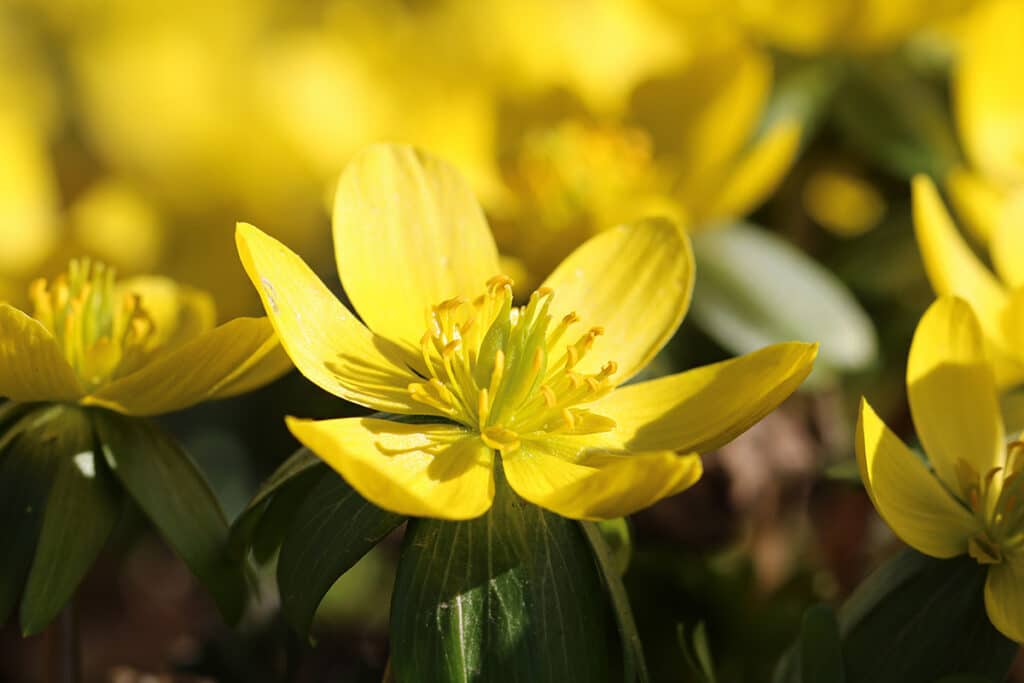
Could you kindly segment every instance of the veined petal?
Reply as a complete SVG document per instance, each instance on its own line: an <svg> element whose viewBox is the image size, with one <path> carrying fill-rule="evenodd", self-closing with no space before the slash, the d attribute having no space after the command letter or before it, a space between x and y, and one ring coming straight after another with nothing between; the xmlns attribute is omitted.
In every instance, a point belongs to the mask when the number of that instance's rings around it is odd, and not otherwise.
<svg viewBox="0 0 1024 683"><path fill-rule="evenodd" d="M959 491L958 463L962 461L971 466L979 476L985 476L993 467L1002 466L1005 454L1004 431L993 372L978 322L970 306L962 299L947 296L938 298L924 314L916 329L909 353L907 373L908 398L917 434L936 472L951 490Z"/></svg>
<svg viewBox="0 0 1024 683"><path fill-rule="evenodd" d="M410 404L406 386L419 379L407 368L402 354L385 340L374 335L336 298L300 258L281 243L248 224L238 224L236 235L239 253L247 273L258 291L268 316L292 362L306 378L332 394L377 410L410 414L428 413L427 407Z"/></svg>
<svg viewBox="0 0 1024 683"><path fill-rule="evenodd" d="M702 462L697 454L679 455L671 451L616 453L603 450L586 450L590 442L578 437L564 437L560 439L524 440L519 449L502 458L505 476L513 489L524 499L568 518L594 520L609 519L634 513L666 497L685 490L698 481L702 473Z"/></svg>
<svg viewBox="0 0 1024 683"><path fill-rule="evenodd" d="M1020 559L1014 558L1002 563L990 566L988 570L984 593L986 609L990 621L1003 635L1019 643L1024 642L1024 568Z"/></svg>
<svg viewBox="0 0 1024 683"><path fill-rule="evenodd" d="M0 304L0 397L23 402L47 400L56 401L75 401L82 395L83 390L73 369L67 361L53 336L41 323L19 310L7 304Z"/></svg>
<svg viewBox="0 0 1024 683"><path fill-rule="evenodd" d="M688 237L669 220L649 219L603 231L580 246L559 265L542 285L554 290L551 312L555 321L574 311L584 326L603 326L603 335L597 338L594 347L576 367L581 373L596 373L609 359L618 363L618 371L611 379L617 383L624 382L650 361L675 332L688 309L692 293L695 273L691 245ZM575 341L566 334L566 344Z"/></svg>
<svg viewBox="0 0 1024 683"><path fill-rule="evenodd" d="M384 337L416 349L425 330L428 307L456 296L473 296L484 288L486 281L499 273L497 249L481 208L469 186L452 166L437 158L408 146L374 145L350 161L340 181L334 202L333 230L338 269L344 287L355 308L371 330Z"/></svg>
<svg viewBox="0 0 1024 683"><path fill-rule="evenodd" d="M1000 191L984 178L973 172L963 168L955 168L946 176L944 184L956 212L962 217L967 228L979 242L988 244L1002 210L1003 198Z"/></svg>
<svg viewBox="0 0 1024 683"><path fill-rule="evenodd" d="M239 318L228 322L152 360L138 370L104 386L82 400L82 404L102 406L128 415L155 415L176 411L204 401L232 396L255 388L275 379L291 368L291 361L281 348L272 326L266 318Z"/></svg>
<svg viewBox="0 0 1024 683"><path fill-rule="evenodd" d="M968 539L978 531L977 523L972 515L946 490L921 459L911 451L886 426L866 401L862 400L857 428L856 449L862 480L878 512L894 532L905 542L921 552L934 557L947 558L963 554L967 551Z"/></svg>
<svg viewBox="0 0 1024 683"><path fill-rule="evenodd" d="M682 452L707 452L729 442L773 410L799 386L811 371L817 352L817 344L792 342L773 345L746 355L662 378L621 387L589 407L596 413L608 416L616 422L615 436L629 450L650 450L667 449Z"/></svg>
<svg viewBox="0 0 1024 683"><path fill-rule="evenodd" d="M913 210L915 230L926 272L934 290L938 295L953 294L967 300L973 306L988 337L998 341L1003 337L1002 317L1006 304L1006 293L996 278L978 259L958 231L945 208L933 182L925 176L919 175L913 179Z"/></svg>
<svg viewBox="0 0 1024 683"><path fill-rule="evenodd" d="M1024 286L1024 193L1018 193L1011 196L1005 203L999 222L994 231L990 245L990 253L996 270L1003 282L1011 288L1018 288Z"/></svg>
<svg viewBox="0 0 1024 683"><path fill-rule="evenodd" d="M479 516L489 509L494 496L493 453L477 436L451 425L407 424L372 418L350 418L318 421L288 418L287 424L294 436L340 474L365 498L382 508L406 515L455 520L469 519Z"/></svg>
<svg viewBox="0 0 1024 683"><path fill-rule="evenodd" d="M785 121L776 125L739 157L725 179L725 183L700 220L711 220L744 216L754 210L775 190L790 168L798 152L801 136L801 125L792 121Z"/></svg>

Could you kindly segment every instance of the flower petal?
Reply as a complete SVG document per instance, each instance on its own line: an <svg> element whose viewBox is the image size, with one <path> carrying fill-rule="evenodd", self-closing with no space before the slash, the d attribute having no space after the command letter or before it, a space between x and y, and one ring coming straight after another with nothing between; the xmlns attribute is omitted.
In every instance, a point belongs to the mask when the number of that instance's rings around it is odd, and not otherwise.
<svg viewBox="0 0 1024 683"><path fill-rule="evenodd" d="M484 290L487 280L499 273L497 249L481 208L469 186L450 164L409 146L377 145L368 148L350 161L340 181L334 202L333 230L338 269L344 288L355 308L371 330L392 341L403 342L416 350L425 331L425 314L429 307L459 295L472 297Z"/></svg>
<svg viewBox="0 0 1024 683"><path fill-rule="evenodd" d="M704 215L698 218L706 221L744 216L754 210L773 192L789 170L799 149L801 136L801 125L792 121L783 121L767 132L736 160L723 185Z"/></svg>
<svg viewBox="0 0 1024 683"><path fill-rule="evenodd" d="M582 451L590 444L580 438L564 437L560 439L525 440L517 451L503 457L504 472L511 487L524 499L568 518L593 520L610 519L627 515L649 506L666 497L685 490L698 481L703 471L700 456L693 454L680 456L671 451L616 453L600 450Z"/></svg>
<svg viewBox="0 0 1024 683"><path fill-rule="evenodd" d="M172 348L177 347L213 329L216 324L216 306L211 296L206 292L183 285L167 277L150 275L126 278L117 282L118 292L138 295L146 312L154 323L154 333L147 348Z"/></svg>
<svg viewBox="0 0 1024 683"><path fill-rule="evenodd" d="M73 369L67 361L52 334L38 321L8 304L0 304L0 397L23 402L48 400L55 401L75 401L82 395L83 390Z"/></svg>
<svg viewBox="0 0 1024 683"><path fill-rule="evenodd" d="M1009 561L989 567L984 591L986 610L990 621L1003 635L1018 643L1024 642L1024 566L1016 558Z"/></svg>
<svg viewBox="0 0 1024 683"><path fill-rule="evenodd" d="M866 401L862 400L857 428L856 449L862 480L878 512L894 532L905 542L921 552L934 557L948 558L967 552L968 539L979 530L975 519L942 485L928 469L924 461L911 451L891 432Z"/></svg>
<svg viewBox="0 0 1024 683"><path fill-rule="evenodd" d="M1005 202L1001 216L992 236L990 252L994 265L1003 282L1011 288L1018 288L1024 286L1024 193L1018 193L1013 195Z"/></svg>
<svg viewBox="0 0 1024 683"><path fill-rule="evenodd" d="M318 421L288 418L287 423L293 435L339 473L365 498L382 508L406 515L455 520L472 519L489 510L494 495L493 452L476 436L452 425L408 424L372 418L349 418Z"/></svg>
<svg viewBox="0 0 1024 683"><path fill-rule="evenodd" d="M947 174L944 184L956 213L963 218L964 224L978 242L987 244L998 222L1004 200L999 190L987 179L969 170L957 167Z"/></svg>
<svg viewBox="0 0 1024 683"><path fill-rule="evenodd" d="M792 342L773 345L747 355L662 378L621 387L589 407L595 412L611 418L616 422L615 436L630 450L649 450L668 449L683 452L705 452L715 449L733 439L773 410L799 386L811 371L817 352L817 344Z"/></svg>
<svg viewBox="0 0 1024 683"><path fill-rule="evenodd" d="M907 375L908 398L917 434L938 476L954 491L959 491L958 463L962 461L971 466L979 476L985 476L991 468L1002 465L1005 455L1004 432L995 380L978 322L970 306L957 297L941 297L928 308L918 325L909 352Z"/></svg>
<svg viewBox="0 0 1024 683"><path fill-rule="evenodd" d="M584 326L603 326L604 334L597 339L593 349L578 363L577 370L584 373L597 372L604 363L613 359L619 366L613 380L621 384L649 362L675 332L688 309L693 288L695 270L689 238L676 226L666 219L648 219L604 231L587 241L566 258L542 285L554 290L551 312L555 321L575 310ZM576 340L570 337L574 329L570 328L565 344Z"/></svg>
<svg viewBox="0 0 1024 683"><path fill-rule="evenodd" d="M1006 305L1006 293L996 278L979 260L957 230L940 197L933 182L925 176L919 175L913 179L913 210L915 230L926 272L937 295L954 294L967 300L974 308L988 337L998 341L1002 335L1002 315Z"/></svg>
<svg viewBox="0 0 1024 683"><path fill-rule="evenodd" d="M291 366L290 360L281 348L270 322L265 318L238 318L207 332L177 348L160 355L139 369L102 387L82 400L82 404L102 406L128 415L155 415L176 411L204 401L232 396L256 388L284 374Z"/></svg>
<svg viewBox="0 0 1024 683"><path fill-rule="evenodd" d="M251 225L239 224L236 233L239 252L247 273L260 294L265 309L286 351L298 369L306 378L332 394L377 410L410 414L423 414L430 411L425 407L411 404L405 388L417 378L408 368L400 351L369 331L326 287L299 257L282 244Z"/></svg>

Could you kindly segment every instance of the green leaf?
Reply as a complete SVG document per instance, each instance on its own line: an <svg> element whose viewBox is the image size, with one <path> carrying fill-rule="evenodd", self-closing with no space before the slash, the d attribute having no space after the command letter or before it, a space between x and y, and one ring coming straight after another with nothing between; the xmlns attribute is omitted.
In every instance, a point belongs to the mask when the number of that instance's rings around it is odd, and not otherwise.
<svg viewBox="0 0 1024 683"><path fill-rule="evenodd" d="M240 619L246 603L246 585L242 566L227 553L228 528L222 509L202 474L184 451L154 424L148 420L128 417L102 410L91 411L106 462L117 478L153 524L214 597L225 620L233 624Z"/></svg>
<svg viewBox="0 0 1024 683"><path fill-rule="evenodd" d="M581 526L593 553L609 596L616 621L622 650L624 681L628 683L635 681L646 683L649 679L642 643L636 626L626 590L621 578L624 573L620 568L607 541L607 536L597 524L590 522L582 522Z"/></svg>
<svg viewBox="0 0 1024 683"><path fill-rule="evenodd" d="M925 173L938 178L944 177L950 168L959 161L959 153L956 138L944 101L929 85L892 58L874 62L849 63L848 79L835 100L836 121L840 129L850 143L890 172L907 179L918 173Z"/></svg>
<svg viewBox="0 0 1024 683"><path fill-rule="evenodd" d="M930 681L953 672L978 674L999 681L1004 681L1019 646L1000 634L990 623L985 610L983 592L987 569L966 556L945 560L933 559L911 550L907 550L885 564L865 581L843 607L839 615L848 683L901 683L914 680Z"/></svg>
<svg viewBox="0 0 1024 683"><path fill-rule="evenodd" d="M841 371L862 370L875 362L877 355L877 338L872 322L855 298L836 277L801 251L771 232L746 223L734 223L713 228L694 235L693 244L698 266L696 284L691 311L698 324L723 347L737 354L748 353L770 344L785 341L818 341L821 345L815 371L825 368Z"/></svg>
<svg viewBox="0 0 1024 683"><path fill-rule="evenodd" d="M119 490L96 448L96 441L89 417L79 409L67 408L60 418L63 441L54 479L47 501L40 534L20 611L22 631L26 636L38 633L56 616L72 596L106 542L118 518L121 501ZM31 438L28 433L21 438Z"/></svg>
<svg viewBox="0 0 1024 683"><path fill-rule="evenodd" d="M377 507L363 498L337 474L328 471L315 485L297 511L283 541L278 559L277 576L284 616L295 630L307 637L317 609L324 596L338 578L361 558L375 545L404 521L404 517Z"/></svg>
<svg viewBox="0 0 1024 683"><path fill-rule="evenodd" d="M596 682L609 680L608 661L608 604L597 568L578 522L568 520L522 500L506 485L498 464L495 499L491 510L477 519L457 522L428 519L411 519L403 544L391 610L392 661L396 679L405 683L452 681Z"/></svg>
<svg viewBox="0 0 1024 683"><path fill-rule="evenodd" d="M0 599L0 623L5 623L17 602L32 563L55 465L61 454L70 455L64 448L66 437L61 427L61 417L64 411L61 406L45 406L22 417L16 423L10 426L0 441L0 522L4 531L0 535Z"/></svg>
<svg viewBox="0 0 1024 683"><path fill-rule="evenodd" d="M684 658L684 662L688 679L692 679L697 683L716 683L716 679L705 627L704 623L700 621L694 629L692 640L687 637L685 626L680 623L677 627L677 636Z"/></svg>
<svg viewBox="0 0 1024 683"><path fill-rule="evenodd" d="M306 448L300 448L274 471L263 483L232 525L230 531L230 549L236 557L242 558L253 543L253 539L260 522L274 497L283 488L287 488L298 478L315 468L323 467L322 461L314 454Z"/></svg>
<svg viewBox="0 0 1024 683"><path fill-rule="evenodd" d="M817 605L808 609L803 616L800 639L800 661L801 683L844 683L845 676L838 623L834 611L828 605Z"/></svg>

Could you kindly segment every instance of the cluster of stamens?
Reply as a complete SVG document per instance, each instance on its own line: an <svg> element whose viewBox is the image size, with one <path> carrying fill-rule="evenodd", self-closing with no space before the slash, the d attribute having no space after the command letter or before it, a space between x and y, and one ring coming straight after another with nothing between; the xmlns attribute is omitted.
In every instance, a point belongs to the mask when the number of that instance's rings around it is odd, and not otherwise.
<svg viewBox="0 0 1024 683"><path fill-rule="evenodd" d="M982 530L969 540L969 555L982 564L995 564L1003 562L1007 554L1024 547L1024 507L1021 503L1024 496L1024 478L1020 475L1024 466L1024 441L1013 441L1008 446L1005 466L992 468L982 476L963 460L958 462L957 474L962 497L980 523Z"/></svg>
<svg viewBox="0 0 1024 683"><path fill-rule="evenodd" d="M86 390L92 390L110 380L135 370L144 362L148 343L154 333L153 320L145 310L138 295L118 291L115 285L115 269L87 260L71 260L67 273L59 276L51 285L43 278L31 283L29 294L34 307L33 317L44 325L53 335Z"/></svg>
<svg viewBox="0 0 1024 683"><path fill-rule="evenodd" d="M424 371L423 381L410 384L407 392L415 400L479 432L489 447L510 452L519 448L521 436L539 432L577 434L602 432L614 428L615 422L578 406L597 400L613 389L610 379L618 369L614 361L606 362L597 373L579 372L579 365L604 330L592 327L571 343L563 343L567 333L580 319L574 312L564 316L554 326L550 307L554 293L545 287L534 292L525 306L513 307L512 280L498 275L487 282L486 292L472 300L460 296L431 307L427 314L427 330L419 344Z"/></svg>

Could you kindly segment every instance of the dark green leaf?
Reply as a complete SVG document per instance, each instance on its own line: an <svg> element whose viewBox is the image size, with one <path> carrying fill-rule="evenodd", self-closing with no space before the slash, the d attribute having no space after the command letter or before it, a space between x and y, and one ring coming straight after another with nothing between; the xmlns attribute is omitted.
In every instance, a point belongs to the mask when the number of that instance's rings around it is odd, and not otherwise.
<svg viewBox="0 0 1024 683"><path fill-rule="evenodd" d="M846 603L839 614L847 679L851 683L904 683L908 681L930 681L952 672L980 674L998 681L1004 680L1019 646L1000 634L990 623L985 610L983 592L987 569L966 556L948 560L936 560L907 549L870 576Z"/></svg>
<svg viewBox="0 0 1024 683"><path fill-rule="evenodd" d="M202 474L184 451L169 437L148 420L127 417L97 409L92 414L106 462L136 503L214 597L225 621L236 623L245 608L246 586L241 565L231 559L227 550L228 528L220 506Z"/></svg>
<svg viewBox="0 0 1024 683"><path fill-rule="evenodd" d="M120 492L97 449L91 423L86 415L79 410L67 409L62 420L67 434L65 445L68 450L59 460L43 518L41 530L20 611L22 631L26 636L38 633L57 615L71 597L105 543L117 520L120 507Z"/></svg>
<svg viewBox="0 0 1024 683"><path fill-rule="evenodd" d="M694 628L692 639L687 637L686 628L681 623L677 628L677 637L683 654L685 667L688 681L692 679L695 683L716 683L713 664L707 639L706 628L702 621Z"/></svg>
<svg viewBox="0 0 1024 683"><path fill-rule="evenodd" d="M322 464L304 471L277 490L265 505L265 509L254 530L251 541L251 550L254 559L261 564L268 563L282 545L289 530L298 516L298 511L305 502L316 485L325 478L332 478L337 476L330 468Z"/></svg>
<svg viewBox="0 0 1024 683"><path fill-rule="evenodd" d="M520 500L504 481L499 464L494 504L489 512L473 520L458 522L424 519L410 520L399 564L391 615L392 661L397 680L407 683L446 681L600 682L608 679L608 640L611 636L606 595L591 551L578 524Z"/></svg>
<svg viewBox="0 0 1024 683"><path fill-rule="evenodd" d="M878 340L872 322L855 298L833 274L792 245L766 230L744 223L716 226L693 237L693 246L698 265L697 278L691 310L698 324L721 345L732 352L742 354L782 341L817 341L821 344L815 374L826 368L848 371L861 370L876 361Z"/></svg>
<svg viewBox="0 0 1024 683"><path fill-rule="evenodd" d="M64 450L66 436L62 430L61 417L65 411L60 405L41 408L23 417L10 427L0 441L0 524L4 530L0 535L0 599L0 623L5 622L16 604L32 562L55 465L61 455L72 455Z"/></svg>
<svg viewBox="0 0 1024 683"><path fill-rule="evenodd" d="M942 98L924 82L892 59L877 63L850 64L847 81L835 100L836 119L840 129L846 137L859 151L868 156L892 173L908 179L918 172L941 178L958 161L959 153L954 132Z"/></svg>
<svg viewBox="0 0 1024 683"><path fill-rule="evenodd" d="M623 680L628 683L635 681L646 683L649 679L642 643L636 626L626 590L621 578L622 573L619 568L606 541L606 537L595 523L583 522L581 526L593 553L609 595L618 630L622 650L624 675Z"/></svg>
<svg viewBox="0 0 1024 683"><path fill-rule="evenodd" d="M308 635L316 611L324 596L337 579L383 538L403 522L405 517L381 509L364 499L338 475L330 471L319 480L298 509L282 543L278 561L277 575L284 615L290 624L304 637Z"/></svg>
<svg viewBox="0 0 1024 683"><path fill-rule="evenodd" d="M808 609L804 614L801 628L800 643L800 659L801 683L844 683L845 677L838 624L833 609L826 605L817 605Z"/></svg>
<svg viewBox="0 0 1024 683"><path fill-rule="evenodd" d="M274 472L260 487L230 528L230 547L235 556L242 558L253 542L253 536L272 498L282 487L286 487L298 477L317 467L323 467L322 461L314 454L306 448L301 448L277 468Z"/></svg>

